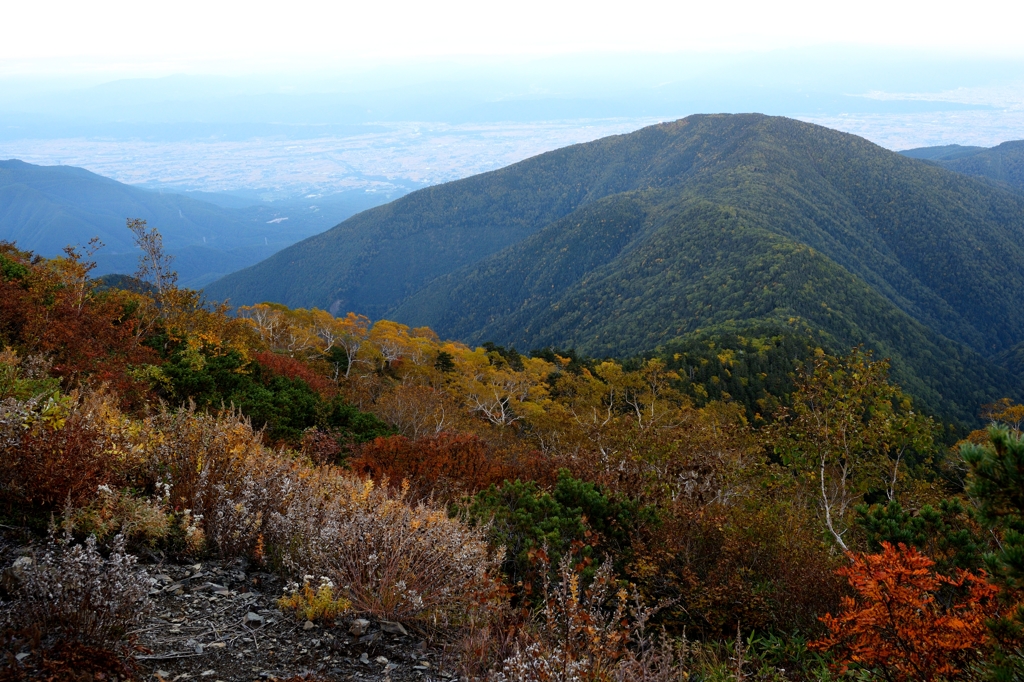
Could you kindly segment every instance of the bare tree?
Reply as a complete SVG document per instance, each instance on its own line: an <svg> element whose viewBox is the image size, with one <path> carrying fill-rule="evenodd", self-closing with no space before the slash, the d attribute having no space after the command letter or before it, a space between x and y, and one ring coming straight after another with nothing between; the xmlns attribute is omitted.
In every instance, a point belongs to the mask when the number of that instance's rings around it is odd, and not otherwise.
<svg viewBox="0 0 1024 682"><path fill-rule="evenodd" d="M163 253L162 236L156 228L148 228L146 220L138 219L127 219L127 228L133 233L136 246L142 251L135 276L138 280L152 284L157 292L158 298L162 300L167 292L175 287L177 282L177 273L171 269L172 256Z"/></svg>

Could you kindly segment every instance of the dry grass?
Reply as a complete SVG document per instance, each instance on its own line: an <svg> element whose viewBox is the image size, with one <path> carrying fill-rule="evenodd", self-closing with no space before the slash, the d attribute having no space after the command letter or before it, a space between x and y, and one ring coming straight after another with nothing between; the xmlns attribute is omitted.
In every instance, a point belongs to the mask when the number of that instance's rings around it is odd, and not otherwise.
<svg viewBox="0 0 1024 682"><path fill-rule="evenodd" d="M267 450L246 420L233 413L211 416L188 409L175 413L165 412L149 420L157 442L155 458L169 473L172 505L189 510L193 518L200 518L209 547L225 558L244 556L265 562L296 578L309 574L328 577L355 610L393 620L415 619L439 624L465 621L488 607L497 592L496 563L480 530L472 529L432 505L407 503L406 493L357 479L335 466L311 466L287 454Z"/></svg>
<svg viewBox="0 0 1024 682"><path fill-rule="evenodd" d="M171 528L171 519L167 512L166 501L158 497L150 498L136 496L129 490L115 490L107 486L99 486L95 500L79 509L70 508L65 512L64 527L76 534L95 536L100 543L108 541L116 535L122 535L130 546L144 545L152 547L168 536Z"/></svg>
<svg viewBox="0 0 1024 682"><path fill-rule="evenodd" d="M449 517L445 511L422 504L413 506L406 503L402 495L374 485L372 481L359 482L326 470L318 472L293 489L286 510L275 516L267 535L269 551L278 551L283 565L292 572L327 576L349 597L355 610L390 620L415 620L436 625L462 623L489 609L498 592L497 564L481 532Z"/></svg>

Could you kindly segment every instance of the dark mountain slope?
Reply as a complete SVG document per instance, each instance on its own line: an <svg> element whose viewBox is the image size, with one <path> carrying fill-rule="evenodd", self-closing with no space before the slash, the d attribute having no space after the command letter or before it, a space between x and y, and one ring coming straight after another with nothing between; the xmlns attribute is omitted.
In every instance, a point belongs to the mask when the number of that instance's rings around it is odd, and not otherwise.
<svg viewBox="0 0 1024 682"><path fill-rule="evenodd" d="M987 178L1024 193L1024 141L1010 141L969 156L953 159L937 161L944 167L961 173Z"/></svg>
<svg viewBox="0 0 1024 682"><path fill-rule="evenodd" d="M1024 336L1024 312L1015 304L1016 293L1024 290L1024 200L971 179L901 157L857 137L784 119L763 118L745 131L744 143L714 166L709 164L686 187L686 193L762 214L765 228L816 248L858 275L919 321L984 353L998 351Z"/></svg>
<svg viewBox="0 0 1024 682"><path fill-rule="evenodd" d="M793 120L756 115L698 116L548 153L495 172L416 192L393 203L357 215L332 230L298 244L249 269L235 273L207 288L207 294L241 304L264 300L361 312L377 318L388 315L433 279L458 270L523 239L584 205L625 191L663 189L668 197L701 197L716 204L746 209L771 217L764 228L817 249L857 275L918 321L983 353L996 352L1024 337L1024 310L1016 305L1016 293L1024 287L1024 199L985 183L889 152L860 138Z"/></svg>
<svg viewBox="0 0 1024 682"><path fill-rule="evenodd" d="M695 117L671 126L690 129L703 144L699 163L690 163L675 184L644 200L670 216L679 201L702 200L757 215L759 227L815 248L855 274L918 321L983 353L996 352L1024 337L1024 312L1016 303L1017 292L1024 291L1024 200L978 181L893 154L857 137L793 121L755 116ZM407 304L393 309L400 320L410 311L426 312L425 298L440 304L436 291L449 288L451 280L439 281ZM460 315L494 317L493 313L451 298L451 306ZM509 256L520 270L510 280L528 279L531 258ZM442 333L466 334L469 325L437 328ZM542 259L542 272L560 267ZM722 119L747 125L721 125Z"/></svg>
<svg viewBox="0 0 1024 682"><path fill-rule="evenodd" d="M55 253L69 243L84 243L99 233L112 252L124 252L133 249L131 234L123 228L126 217L141 217L161 226L167 243L172 245L202 243L204 238L211 244L235 237L239 231L248 228L237 216L214 205L174 194L161 194L138 189L78 168L36 166L18 161L1 161L0 166L0 227L5 238L16 240L20 247L43 253ZM121 229L113 231L112 224Z"/></svg>
<svg viewBox="0 0 1024 682"><path fill-rule="evenodd" d="M916 148L900 151L899 154L912 158L934 161L940 161L951 160L967 156L970 156L989 148L977 146L967 146L955 144L947 145Z"/></svg>
<svg viewBox="0 0 1024 682"><path fill-rule="evenodd" d="M232 271L253 264L312 232L299 220L269 224L265 208L229 209L181 195L153 192L126 185L79 168L63 166L38 166L14 160L0 161L0 240L13 241L20 247L48 256L57 256L66 245L84 244L97 235L106 246L93 257L98 263L98 273L135 271L137 256L130 233L125 227L126 218L142 218L162 232L166 250L175 256L175 265L185 285L201 286Z"/></svg>
<svg viewBox="0 0 1024 682"><path fill-rule="evenodd" d="M992 148L951 145L913 149L900 152L904 156L930 161L945 168L961 173L989 180L1004 188L1024 193L1024 141L1009 141Z"/></svg>
<svg viewBox="0 0 1024 682"><path fill-rule="evenodd" d="M426 324L475 343L496 338L524 349L550 345L574 347L596 355L628 355L649 350L672 339L738 322L740 327L767 324L785 328L795 324L819 330L831 347L841 349L862 343L893 360L894 376L934 412L969 420L973 415L961 408L1014 389L997 368L976 353L918 323L860 279L818 251L758 226L764 217L695 200L668 212L644 208L645 199L632 196L607 200L586 208L478 265L440 279L396 311L396 317L415 324ZM591 262L581 274L579 262L601 255L604 262Z"/></svg>
<svg viewBox="0 0 1024 682"><path fill-rule="evenodd" d="M737 133L760 116L696 117L546 153L502 169L412 193L394 202L356 215L329 231L306 240L249 269L234 274L206 288L208 295L242 305L269 299L293 306L329 307L335 310L357 310L378 318L434 278L474 262L520 240L590 202L625 191L679 186L717 154L722 141L738 140Z"/></svg>

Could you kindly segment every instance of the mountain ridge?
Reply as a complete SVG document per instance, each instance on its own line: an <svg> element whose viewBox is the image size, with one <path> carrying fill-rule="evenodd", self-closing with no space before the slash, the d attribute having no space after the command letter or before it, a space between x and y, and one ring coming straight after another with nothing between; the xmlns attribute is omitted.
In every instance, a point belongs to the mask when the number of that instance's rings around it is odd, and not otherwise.
<svg viewBox="0 0 1024 682"><path fill-rule="evenodd" d="M963 405L985 395L1017 390L992 359L1024 339L1024 314L1015 303L1024 288L1024 197L983 180L885 150L861 138L789 119L748 114L696 116L541 155L497 171L417 192L387 206L362 213L329 231L216 283L207 293L243 304L264 300L384 317L471 342L489 340L529 347L572 344L585 353L622 355L645 352L674 338L722 322L802 319L822 329L841 347L862 343L893 357L895 375L935 410L965 416ZM272 287L246 290L246 282L270 282L285 279Z"/></svg>
<svg viewBox="0 0 1024 682"><path fill-rule="evenodd" d="M184 285L200 287L232 271L253 264L316 230L310 223L316 216L294 214L295 206L289 206L290 222L273 223L267 221L278 217L276 209L258 204L243 208L228 208L181 194L142 189L72 166L40 166L13 159L0 162L0 239L16 242L19 246L50 257L59 255L66 245L86 245L92 237L99 236L105 246L92 256L98 265L97 274L134 272L138 252L124 223L130 218L141 218L161 231L167 252L175 256L175 266Z"/></svg>
<svg viewBox="0 0 1024 682"><path fill-rule="evenodd" d="M1004 142L991 148L951 145L913 149L899 152L903 155L928 161L944 168L992 182L998 187L1024 193L1024 141L1019 140Z"/></svg>

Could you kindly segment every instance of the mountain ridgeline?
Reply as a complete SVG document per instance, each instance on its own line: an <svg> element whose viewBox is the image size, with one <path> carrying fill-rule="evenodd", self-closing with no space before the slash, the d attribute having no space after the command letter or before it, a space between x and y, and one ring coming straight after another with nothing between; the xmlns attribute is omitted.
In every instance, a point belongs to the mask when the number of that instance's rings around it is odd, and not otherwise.
<svg viewBox="0 0 1024 682"><path fill-rule="evenodd" d="M921 148L904 151L900 154L913 158L924 159L942 167L961 173L985 179L1001 187L1024 193L1024 141L1009 141L991 148L952 145Z"/></svg>
<svg viewBox="0 0 1024 682"><path fill-rule="evenodd" d="M893 375L932 412L969 421L982 401L1019 393L1019 377L1008 372L1024 338L1024 195L999 182L976 178L881 148L861 138L789 119L750 114L696 116L543 154L503 169L426 189L361 214L208 287L207 294L239 305L265 301L384 317L473 343L490 340L523 348L570 345L587 354L622 356L649 352L676 339L723 330L772 329L795 334L810 330L838 351L860 343L893 360Z"/></svg>
<svg viewBox="0 0 1024 682"><path fill-rule="evenodd" d="M80 168L65 166L39 166L16 160L0 161L0 238L48 257L58 256L67 245L84 245L97 236L105 246L94 254L98 274L134 272L139 254L125 225L128 218L141 218L161 231L167 251L174 256L174 266L186 286L200 287L232 271L251 265L306 236L326 228L335 221L378 202L368 198L328 206L320 199L324 212L309 206L310 200L286 202L279 206L261 205L226 207L179 194L150 191L127 185Z"/></svg>

